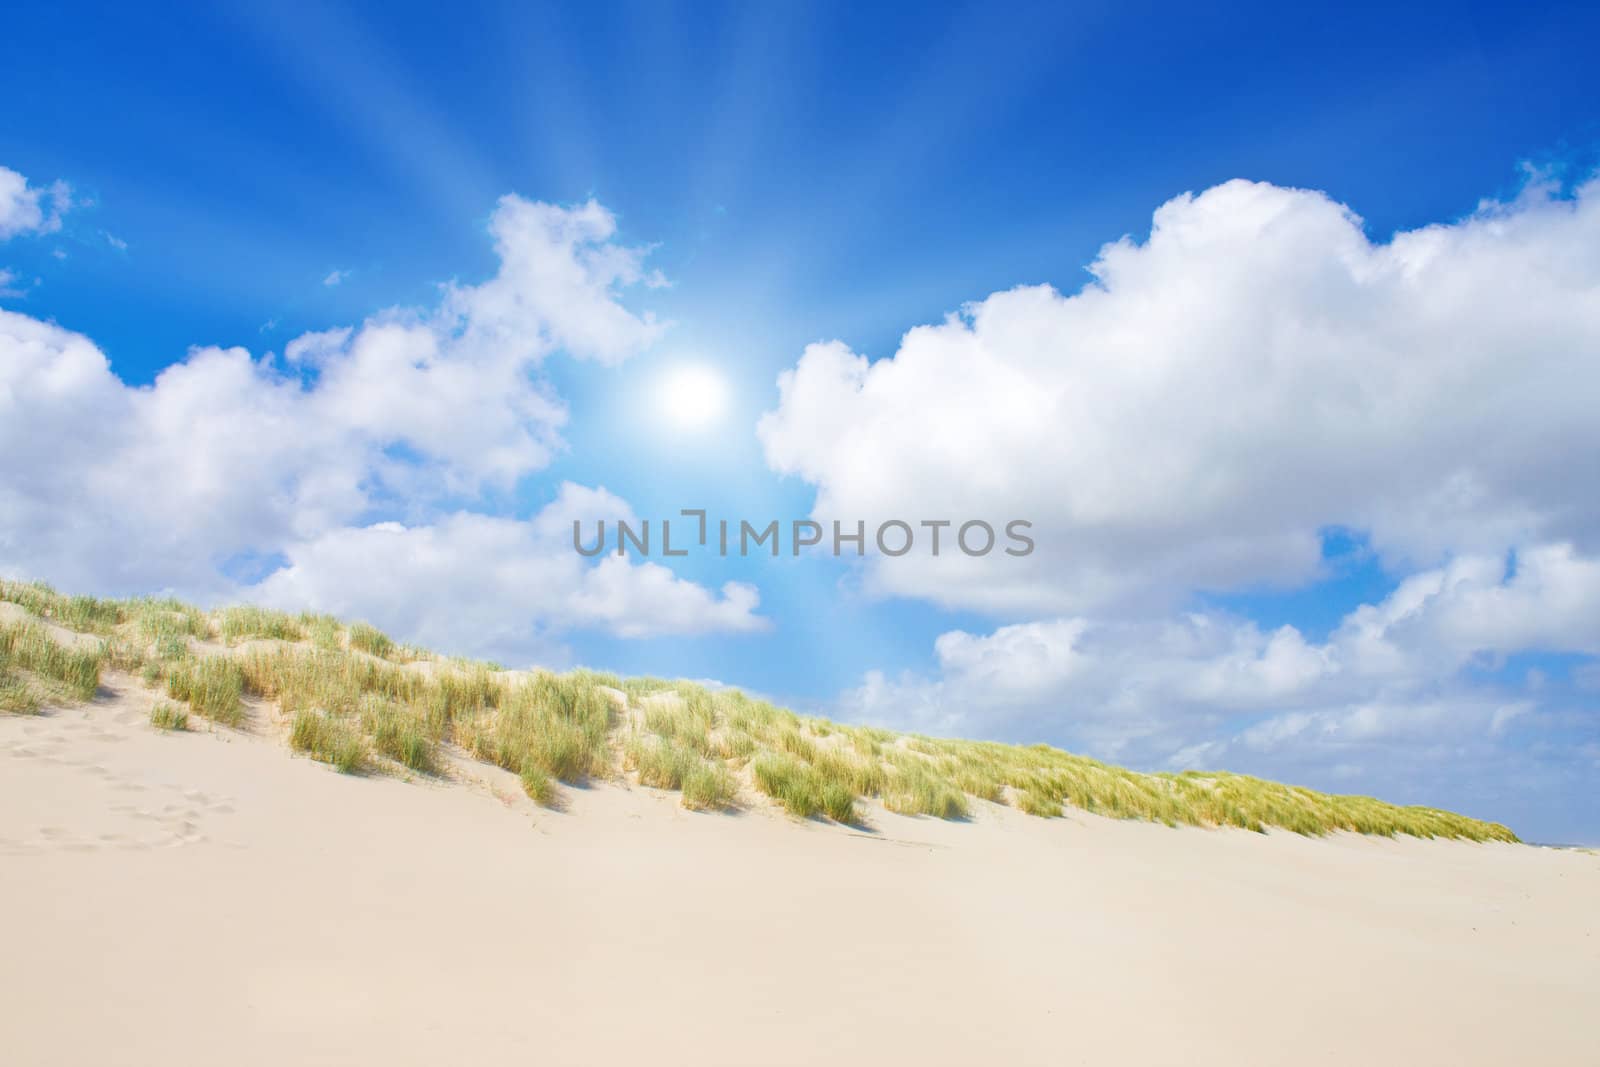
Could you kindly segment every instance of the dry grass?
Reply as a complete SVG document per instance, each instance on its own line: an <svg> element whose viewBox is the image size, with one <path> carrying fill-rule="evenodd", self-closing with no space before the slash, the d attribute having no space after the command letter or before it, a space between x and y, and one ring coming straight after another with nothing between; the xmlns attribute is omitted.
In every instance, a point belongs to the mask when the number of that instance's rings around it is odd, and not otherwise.
<svg viewBox="0 0 1600 1067"><path fill-rule="evenodd" d="M1033 816L1054 817L1070 807L1115 818L1262 831L1275 828L1313 836L1341 830L1370 834L1514 841L1508 828L1431 808L1394 806L1369 797L1339 796L1230 773L1139 773L1052 748L912 736L802 716L735 691L655 678L623 678L587 670L515 681L490 664L439 660L430 675L400 665L424 655L359 622L347 628L328 616L292 616L249 606L211 616L176 601L116 601L64 596L43 585L0 581L0 597L71 629L107 638L105 650L68 651L38 625L0 627L0 708L27 712L58 693L84 700L92 695L107 658L220 722L239 722L241 690L275 701L291 720L291 745L346 771L385 766L427 773L440 765L440 745L451 744L519 774L527 794L543 805L559 803L559 786L628 773L647 785L681 792L685 807L714 809L737 805L742 781L796 815L856 823L862 799L877 798L891 811L950 819L967 818L974 800L1007 803ZM274 637L298 646L197 658L192 643L217 632L229 643L249 637ZM614 704L610 689L625 694L625 707Z"/></svg>
<svg viewBox="0 0 1600 1067"><path fill-rule="evenodd" d="M390 658L396 651L397 646L391 638L380 630L364 622L356 622L350 626L348 633L349 647L383 658Z"/></svg>

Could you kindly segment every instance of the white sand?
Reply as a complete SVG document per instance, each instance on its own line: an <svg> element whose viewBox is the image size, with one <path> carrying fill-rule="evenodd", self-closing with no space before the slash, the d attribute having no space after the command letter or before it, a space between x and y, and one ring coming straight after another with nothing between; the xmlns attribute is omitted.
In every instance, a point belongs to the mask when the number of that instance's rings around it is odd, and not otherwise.
<svg viewBox="0 0 1600 1067"><path fill-rule="evenodd" d="M345 778L266 739L227 731L161 736L145 722L151 696L115 677L116 698L35 718L0 715L0 1059L5 1064L818 1064L1600 1064L1593 1012L1600 998L1600 856L1527 847L1170 829L1084 817L1044 822L986 804L969 825L872 812L873 834L758 812L725 816L688 814L664 793L613 785L575 792L564 814L534 808L507 777L470 785Z"/></svg>

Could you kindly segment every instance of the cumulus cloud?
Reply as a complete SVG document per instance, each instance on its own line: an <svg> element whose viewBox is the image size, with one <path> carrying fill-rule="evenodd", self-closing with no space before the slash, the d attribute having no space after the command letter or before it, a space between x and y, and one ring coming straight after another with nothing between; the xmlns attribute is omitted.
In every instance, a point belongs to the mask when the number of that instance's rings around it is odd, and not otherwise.
<svg viewBox="0 0 1600 1067"><path fill-rule="evenodd" d="M641 263L648 249L615 244L616 219L593 199L570 209L509 196L501 199L490 225L502 266L497 277L480 286L452 289L444 307L462 332L464 342L493 350L521 346L530 338L578 357L614 365L657 340L668 326L648 314L636 316L613 299L618 288L643 282L652 289L663 283L658 271L646 274Z"/></svg>
<svg viewBox="0 0 1600 1067"><path fill-rule="evenodd" d="M0 240L6 240L20 235L53 233L60 229L62 215L72 206L70 186L60 180L44 187L32 186L23 175L7 167L0 166Z"/></svg>
<svg viewBox="0 0 1600 1067"><path fill-rule="evenodd" d="M841 698L842 714L936 732L1064 741L1105 757L1167 767L1257 765L1281 774L1438 758L1471 750L1486 760L1507 733L1538 718L1549 695L1541 672L1489 685L1480 676L1504 667L1509 657L1534 650L1600 656L1600 559L1579 555L1570 544L1551 544L1510 557L1465 556L1406 579L1387 599L1352 610L1324 641L1312 641L1293 625L1266 630L1247 619L1206 611L1138 622L1059 618L1003 626L983 635L954 630L936 639L937 672L892 679L874 672ZM1591 736L1600 731L1591 714L1578 725Z"/></svg>
<svg viewBox="0 0 1600 1067"><path fill-rule="evenodd" d="M1320 193L1239 180L1170 201L1156 211L1147 241L1124 238L1101 249L1089 285L1069 296L1042 285L993 294L940 323L909 330L893 357L872 362L837 342L814 344L780 380L780 404L758 426L769 466L815 485L817 519L1032 519L1038 548L1030 558L910 555L871 561L868 582L877 591L1014 616L1160 610L1195 590L1306 582L1319 572L1321 532L1334 525L1364 530L1390 567L1430 566L1457 553L1496 553L1517 545L1569 541L1590 552L1600 543L1600 498L1573 489L1575 472L1600 470L1600 421L1592 415L1600 377L1600 179L1565 194L1537 180L1511 203L1488 203L1464 219L1371 241L1355 213Z"/></svg>
<svg viewBox="0 0 1600 1067"><path fill-rule="evenodd" d="M626 503L605 491L564 483L556 499L528 521L473 514L452 514L432 524L409 526L396 522L335 529L284 549L288 562L254 590L264 604L369 618L426 646L471 648L501 658L541 654L547 660L562 657L555 642L563 631L592 627L626 637L760 631L767 622L755 613L759 598L754 587L730 581L717 595L655 563L632 564L614 554L591 566L571 548L572 520L633 516Z"/></svg>
<svg viewBox="0 0 1600 1067"><path fill-rule="evenodd" d="M889 358L871 361L837 341L813 344L779 380L779 402L757 427L770 468L813 485L817 521L1031 520L1037 550L1028 557L929 552L929 538L904 557L871 556L863 569L867 591L990 614L1003 626L948 631L936 640L932 670L869 674L838 699L838 715L925 731L1055 743L1147 767L1218 766L1438 803L1458 797L1509 817L1491 792L1529 798L1584 781L1600 736L1592 693L1600 686L1600 499L1586 489L1600 462L1600 178L1564 190L1536 175L1510 202L1487 202L1461 220L1372 240L1355 212L1320 193L1238 180L1171 200L1155 211L1149 236L1104 245L1077 293L1032 285L990 295L940 322L910 329ZM1326 637L1213 611L1184 612L1211 592L1311 587L1325 580L1324 541L1332 529L1354 533L1373 548L1394 592L1353 611Z"/></svg>
<svg viewBox="0 0 1600 1067"><path fill-rule="evenodd" d="M0 311L0 568L106 594L168 589L206 598L255 594L362 614L466 651L483 642L509 655L519 621L533 642L540 631L588 625L623 635L758 627L754 589L732 584L717 596L658 567L611 560L586 568L549 533L550 509L527 521L462 513L460 507L508 493L560 450L566 408L537 372L551 352L616 362L648 346L663 327L618 303L620 288L640 279L640 251L613 245L614 221L597 203L566 209L506 197L490 223L503 264L497 276L479 286L451 285L435 309L386 311L355 327L306 334L287 344L282 359L234 348L197 348L140 389L121 382L103 352L81 334L16 313ZM239 561L273 571L258 588L240 588ZM568 512L586 497L569 485L550 507ZM470 596L473 610L450 611L442 598Z"/></svg>

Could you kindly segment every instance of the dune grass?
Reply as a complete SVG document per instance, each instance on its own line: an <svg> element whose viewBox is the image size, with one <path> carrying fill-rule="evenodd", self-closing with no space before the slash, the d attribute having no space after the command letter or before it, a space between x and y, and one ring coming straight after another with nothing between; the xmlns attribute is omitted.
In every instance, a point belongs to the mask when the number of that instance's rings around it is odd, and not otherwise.
<svg viewBox="0 0 1600 1067"><path fill-rule="evenodd" d="M683 806L692 810L719 810L734 806L737 793L737 780L728 766L719 760L708 758L699 751L679 741L657 735L635 734L629 738L625 750L625 768L636 772L642 785L680 792Z"/></svg>
<svg viewBox="0 0 1600 1067"><path fill-rule="evenodd" d="M290 726L289 741L292 750L309 755L313 759L332 765L342 773L355 774L365 769L369 755L367 740L352 723L342 718L322 712L304 708L294 713Z"/></svg>
<svg viewBox="0 0 1600 1067"><path fill-rule="evenodd" d="M300 622L304 626L309 639L315 648L331 651L341 648L341 639L343 628L336 618L326 615L306 613L300 617Z"/></svg>
<svg viewBox="0 0 1600 1067"><path fill-rule="evenodd" d="M188 729L188 711L178 705L165 701L159 701L151 708L150 721L153 726L165 731L183 731Z"/></svg>
<svg viewBox="0 0 1600 1067"><path fill-rule="evenodd" d="M285 612L275 611L251 605L226 608L221 614L220 623L221 635L225 643L230 644L253 638L274 639L295 642L305 639L305 630L299 619Z"/></svg>
<svg viewBox="0 0 1600 1067"><path fill-rule="evenodd" d="M382 658L390 658L396 650L396 644L389 636L375 627L363 622L356 622L351 625L348 632L349 647Z"/></svg>
<svg viewBox="0 0 1600 1067"><path fill-rule="evenodd" d="M435 774L448 744L517 774L526 793L540 804L559 804L560 785L621 776L680 793L685 807L716 810L764 796L794 815L858 824L863 800L874 799L895 813L950 819L967 818L978 801L1007 804L1033 816L1057 818L1072 808L1114 818L1259 831L1279 829L1312 836L1334 832L1515 841L1507 827L1428 807L1399 807L1365 796L1340 796L1226 772L1141 773L1052 748L916 736L798 715L741 692L658 678L629 678L587 670L514 676L484 662L441 659L402 645L367 623L345 626L329 615L291 615L248 606L208 614L176 601L69 598L40 583L0 582L0 597L67 628L105 638L94 650L68 649L37 623L0 625L0 710L35 711L43 700L92 698L104 665L130 670L206 717L234 726L242 720L244 692L275 702L289 719L291 747L348 772L387 768ZM205 654L214 633L228 646L250 638L274 638L289 644ZM410 669L416 659L431 659L428 671Z"/></svg>
<svg viewBox="0 0 1600 1067"><path fill-rule="evenodd" d="M540 673L528 682L500 686L464 706L447 708L448 721L472 753L522 775L530 769L569 784L581 784L592 777L606 777L613 763L609 737L612 703L595 687L576 677Z"/></svg>
<svg viewBox="0 0 1600 1067"><path fill-rule="evenodd" d="M779 752L770 752L758 757L752 765L754 784L764 793L776 800L791 814L804 818L821 814L840 823L854 824L858 821L855 806L856 796L848 785L830 778L814 766L791 755Z"/></svg>
<svg viewBox="0 0 1600 1067"><path fill-rule="evenodd" d="M105 646L99 643L91 648L71 647L56 640L40 623L0 623L0 674L9 679L7 690L13 694L7 699L21 707L30 703L24 692L34 693L34 708L39 697L82 701L92 699L98 690L101 669L106 659ZM44 694L19 675L23 672L32 675L34 681L43 683Z"/></svg>
<svg viewBox="0 0 1600 1067"><path fill-rule="evenodd" d="M150 641L192 637L204 639L210 635L210 620L197 609L174 600L146 600L135 602L128 614L136 625L140 635Z"/></svg>
<svg viewBox="0 0 1600 1067"><path fill-rule="evenodd" d="M435 772L438 759L436 729L431 726L424 708L398 704L379 697L375 699L368 697L362 702L361 725L378 753L412 770L427 773Z"/></svg>
<svg viewBox="0 0 1600 1067"><path fill-rule="evenodd" d="M890 773L886 776L882 792L883 803L889 810L908 815L930 815L944 819L959 819L969 817L970 811L965 793L937 770L937 765L907 751L889 757Z"/></svg>
<svg viewBox="0 0 1600 1067"><path fill-rule="evenodd" d="M172 664L166 679L168 696L188 703L193 711L205 718L229 726L238 726L243 720L243 706L241 700L244 688L244 673L237 662L227 656L213 655L200 657L185 657Z"/></svg>
<svg viewBox="0 0 1600 1067"><path fill-rule="evenodd" d="M22 678L0 665L0 712L7 712L17 714L35 714L41 709L39 694Z"/></svg>

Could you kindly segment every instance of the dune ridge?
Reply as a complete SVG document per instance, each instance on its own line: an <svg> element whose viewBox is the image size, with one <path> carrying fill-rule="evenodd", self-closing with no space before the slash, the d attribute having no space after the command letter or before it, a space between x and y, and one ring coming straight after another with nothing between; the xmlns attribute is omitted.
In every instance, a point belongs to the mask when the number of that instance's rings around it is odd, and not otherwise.
<svg viewBox="0 0 1600 1067"><path fill-rule="evenodd" d="M1178 828L1069 810L1052 820L974 798L967 821L901 815L863 799L866 829L764 815L745 806L714 817L683 809L679 796L617 776L562 791L560 808L537 805L512 771L460 754L437 773L348 775L284 754L284 740L256 722L272 710L247 695L243 730L191 715L186 731L159 729L150 713L172 697L112 668L91 701L0 717L0 913L8 917L0 968L0 1060L32 1067L525 1062L682 1065L1029 1064L1451 1064L1593 1064L1592 998L1600 983L1600 856L1521 844Z"/></svg>
<svg viewBox="0 0 1600 1067"><path fill-rule="evenodd" d="M400 644L369 624L241 606L210 612L168 599L113 600L60 594L45 584L4 581L0 591L0 707L22 712L94 694L102 668L128 672L171 699L151 713L173 729L180 714L283 737L292 749L346 772L432 777L465 760L491 764L516 774L528 796L547 807L563 804L570 788L596 780L624 780L676 792L688 809L723 810L770 807L851 826L865 826L872 804L897 813L965 820L978 800L1005 805L1034 816L1059 818L1067 809L1171 825L1287 830L1310 837L1336 832L1514 842L1509 828L1430 807L1392 805L1370 797L1334 795L1225 772L1139 773L1052 748L920 736L802 716L733 690L654 678L623 678L595 671L509 671L490 663L449 658Z"/></svg>

